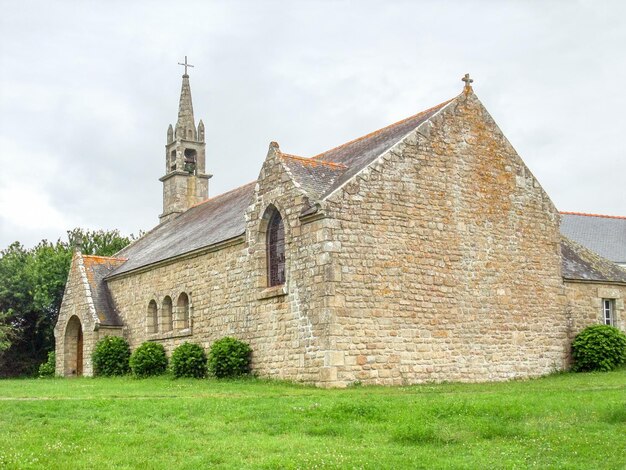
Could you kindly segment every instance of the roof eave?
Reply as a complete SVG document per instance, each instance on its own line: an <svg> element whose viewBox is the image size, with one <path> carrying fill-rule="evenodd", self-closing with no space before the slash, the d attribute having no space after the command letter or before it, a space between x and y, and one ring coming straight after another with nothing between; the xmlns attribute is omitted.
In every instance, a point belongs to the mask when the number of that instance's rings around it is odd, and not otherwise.
<svg viewBox="0 0 626 470"><path fill-rule="evenodd" d="M613 285L626 286L626 282L607 280L597 280L577 278L573 278L563 277L564 282L578 283L591 284L609 284Z"/></svg>
<svg viewBox="0 0 626 470"><path fill-rule="evenodd" d="M181 260L211 252L218 251L227 247L245 242L245 231L234 237L193 250L154 262L139 266L126 271L118 272L114 272L103 279L107 282L119 279L131 275L138 274L156 267L166 265ZM124 266L123 264L120 268Z"/></svg>

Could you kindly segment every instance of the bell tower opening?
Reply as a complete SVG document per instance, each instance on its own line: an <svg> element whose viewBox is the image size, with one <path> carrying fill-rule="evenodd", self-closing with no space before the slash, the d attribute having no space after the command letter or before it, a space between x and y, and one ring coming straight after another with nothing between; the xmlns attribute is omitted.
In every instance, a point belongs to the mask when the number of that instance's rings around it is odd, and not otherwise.
<svg viewBox="0 0 626 470"><path fill-rule="evenodd" d="M172 171L176 170L176 150L172 150L170 154L170 164L169 169Z"/></svg>
<svg viewBox="0 0 626 470"><path fill-rule="evenodd" d="M196 174L196 169L197 151L193 149L185 149L184 153L185 157L185 171L191 174Z"/></svg>

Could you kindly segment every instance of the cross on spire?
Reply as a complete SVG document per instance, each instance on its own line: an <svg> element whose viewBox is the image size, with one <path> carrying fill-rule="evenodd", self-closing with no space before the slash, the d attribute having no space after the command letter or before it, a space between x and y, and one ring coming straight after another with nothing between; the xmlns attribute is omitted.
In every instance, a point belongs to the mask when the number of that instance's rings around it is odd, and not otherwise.
<svg viewBox="0 0 626 470"><path fill-rule="evenodd" d="M179 63L177 64L185 67L185 70L184 75L187 76L187 68L189 67L193 68L194 66L195 65L188 64L187 60L187 56L185 56L185 60L184 63Z"/></svg>
<svg viewBox="0 0 626 470"><path fill-rule="evenodd" d="M471 82L472 84L474 80L471 78L470 77L469 73L466 73L462 79L463 82L465 82L465 88L470 88L471 86Z"/></svg>

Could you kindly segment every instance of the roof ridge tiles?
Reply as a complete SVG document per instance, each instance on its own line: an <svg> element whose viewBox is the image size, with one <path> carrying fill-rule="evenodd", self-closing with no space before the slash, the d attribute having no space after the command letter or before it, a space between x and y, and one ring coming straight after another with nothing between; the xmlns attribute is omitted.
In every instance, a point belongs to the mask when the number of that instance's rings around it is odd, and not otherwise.
<svg viewBox="0 0 626 470"><path fill-rule="evenodd" d="M443 102L439 104L393 123L369 133L334 147L312 157L312 159L320 159L324 155L332 152L338 149L368 138L372 137L384 131L404 123L421 115L426 114L436 109L444 106L456 99L457 97L451 99Z"/></svg>
<svg viewBox="0 0 626 470"><path fill-rule="evenodd" d="M127 261L127 258L118 257L110 256L90 255L86 254L82 254L83 258L93 258L107 260L123 261Z"/></svg>
<svg viewBox="0 0 626 470"><path fill-rule="evenodd" d="M619 216L609 215L597 214L589 213L575 212L561 211L558 213L566 215L573 215L591 217L609 218L614 219L626 219L626 216Z"/></svg>
<svg viewBox="0 0 626 470"><path fill-rule="evenodd" d="M318 160L314 157L308 158L289 154L281 153L281 157L300 161L303 163L314 167L319 165L328 166L332 168L343 169L347 169L348 167L342 164L331 162L323 160Z"/></svg>

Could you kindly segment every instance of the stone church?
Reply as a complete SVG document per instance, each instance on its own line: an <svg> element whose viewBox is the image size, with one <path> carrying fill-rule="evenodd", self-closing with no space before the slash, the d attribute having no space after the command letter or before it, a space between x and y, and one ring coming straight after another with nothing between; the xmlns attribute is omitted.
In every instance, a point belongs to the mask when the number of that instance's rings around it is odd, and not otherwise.
<svg viewBox="0 0 626 470"><path fill-rule="evenodd" d="M285 153L272 141L256 180L210 199L204 124L194 118L188 73L184 73L176 125L168 127L163 176L163 211L157 226L111 258L88 256L76 248L55 332L59 375L92 375L91 353L96 342L107 335L124 336L133 349L145 341L160 342L169 353L186 340L208 347L217 339L231 335L251 344L253 371L260 376L299 381L323 386L345 386L352 383L397 385L433 381L491 381L538 376L569 367L569 344L576 333L591 323L609 323L625 330L626 271L560 234L560 213L474 93L468 75L460 95L396 123L310 158Z"/></svg>

